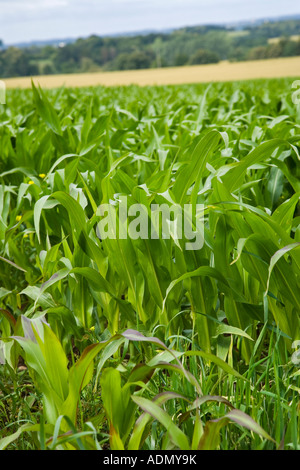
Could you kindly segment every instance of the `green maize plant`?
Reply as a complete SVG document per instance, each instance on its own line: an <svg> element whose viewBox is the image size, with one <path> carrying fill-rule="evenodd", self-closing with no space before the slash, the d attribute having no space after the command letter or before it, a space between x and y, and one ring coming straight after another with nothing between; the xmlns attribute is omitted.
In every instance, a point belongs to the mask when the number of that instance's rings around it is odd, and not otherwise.
<svg viewBox="0 0 300 470"><path fill-rule="evenodd" d="M299 297L300 275L300 108L292 100L292 79L201 85L60 89L45 91L33 84L30 90L9 90L6 104L0 107L0 447L11 449L110 449L114 450L299 449L299 378L300 302Z"/></svg>

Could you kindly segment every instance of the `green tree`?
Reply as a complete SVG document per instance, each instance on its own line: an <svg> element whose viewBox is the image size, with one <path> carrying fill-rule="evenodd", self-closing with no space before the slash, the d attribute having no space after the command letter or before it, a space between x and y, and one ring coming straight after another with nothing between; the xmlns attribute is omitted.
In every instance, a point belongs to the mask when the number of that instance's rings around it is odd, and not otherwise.
<svg viewBox="0 0 300 470"><path fill-rule="evenodd" d="M50 75L55 73L55 68L54 70L53 64L49 63L48 63L44 65L42 69L42 74L45 75Z"/></svg>
<svg viewBox="0 0 300 470"><path fill-rule="evenodd" d="M247 59L252 60L262 60L268 58L268 51L267 47L261 46L251 49L247 57Z"/></svg>
<svg viewBox="0 0 300 470"><path fill-rule="evenodd" d="M177 66L182 66L187 64L189 60L188 55L184 53L178 53L175 57L175 61L174 65Z"/></svg>
<svg viewBox="0 0 300 470"><path fill-rule="evenodd" d="M191 58L189 63L192 65L197 65L213 63L217 63L220 61L220 57L217 53L202 49L200 49L194 54L193 54Z"/></svg>
<svg viewBox="0 0 300 470"><path fill-rule="evenodd" d="M2 77L28 76L34 75L38 75L39 71L37 66L31 62L31 58L26 50L14 47L10 47L5 50L1 54L3 69Z"/></svg>
<svg viewBox="0 0 300 470"><path fill-rule="evenodd" d="M115 63L118 70L142 69L146 69L151 66L152 58L151 56L142 51L135 51L131 53L126 53L120 54L117 58Z"/></svg>

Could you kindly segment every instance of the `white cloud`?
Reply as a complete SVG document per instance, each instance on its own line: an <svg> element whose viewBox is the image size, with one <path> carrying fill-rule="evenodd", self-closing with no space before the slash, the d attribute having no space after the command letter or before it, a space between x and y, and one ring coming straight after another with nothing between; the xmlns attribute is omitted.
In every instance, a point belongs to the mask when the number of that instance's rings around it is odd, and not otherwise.
<svg viewBox="0 0 300 470"><path fill-rule="evenodd" d="M51 9L55 8L64 7L70 5L70 0L24 0L26 1L18 0L0 0L1 17L6 13L14 12L15 14L19 14L20 12L24 12L32 10L38 11Z"/></svg>
<svg viewBox="0 0 300 470"><path fill-rule="evenodd" d="M0 0L0 37L7 43L13 43L38 39L44 39L87 36L91 34L103 34L132 31L140 31L144 29L162 29L190 25L210 23L217 23L271 16L294 14L300 11L299 0L252 0L248 2L244 0Z"/></svg>

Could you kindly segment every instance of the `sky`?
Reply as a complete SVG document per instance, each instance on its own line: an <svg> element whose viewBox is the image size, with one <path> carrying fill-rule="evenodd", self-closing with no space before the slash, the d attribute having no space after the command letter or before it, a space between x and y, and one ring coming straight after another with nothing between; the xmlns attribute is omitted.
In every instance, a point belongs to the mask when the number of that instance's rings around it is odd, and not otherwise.
<svg viewBox="0 0 300 470"><path fill-rule="evenodd" d="M7 44L37 40L59 39L85 37L95 34L100 35L148 30L158 30L204 24L216 24L295 14L300 14L300 0L163 0L0 0L0 38Z"/></svg>

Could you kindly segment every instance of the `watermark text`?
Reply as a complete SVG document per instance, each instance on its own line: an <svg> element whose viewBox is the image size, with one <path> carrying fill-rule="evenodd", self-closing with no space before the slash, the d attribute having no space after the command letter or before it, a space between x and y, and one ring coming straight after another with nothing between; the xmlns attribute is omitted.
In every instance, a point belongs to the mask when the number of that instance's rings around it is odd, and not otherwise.
<svg viewBox="0 0 300 470"><path fill-rule="evenodd" d="M0 81L0 104L4 105L5 103L6 105L6 87L5 83L1 80Z"/></svg>
<svg viewBox="0 0 300 470"><path fill-rule="evenodd" d="M100 219L97 228L97 236L102 240L111 239L130 240L144 240L173 239L178 246L180 241L184 239L184 249L188 251L199 250L203 247L204 241L204 227L203 222L204 206L196 203L193 214L193 206L190 204L186 204L182 207L178 205L158 204L153 204L149 207L142 204L135 204L129 205L126 195L119 198L119 204L102 204L98 209L97 214Z"/></svg>

